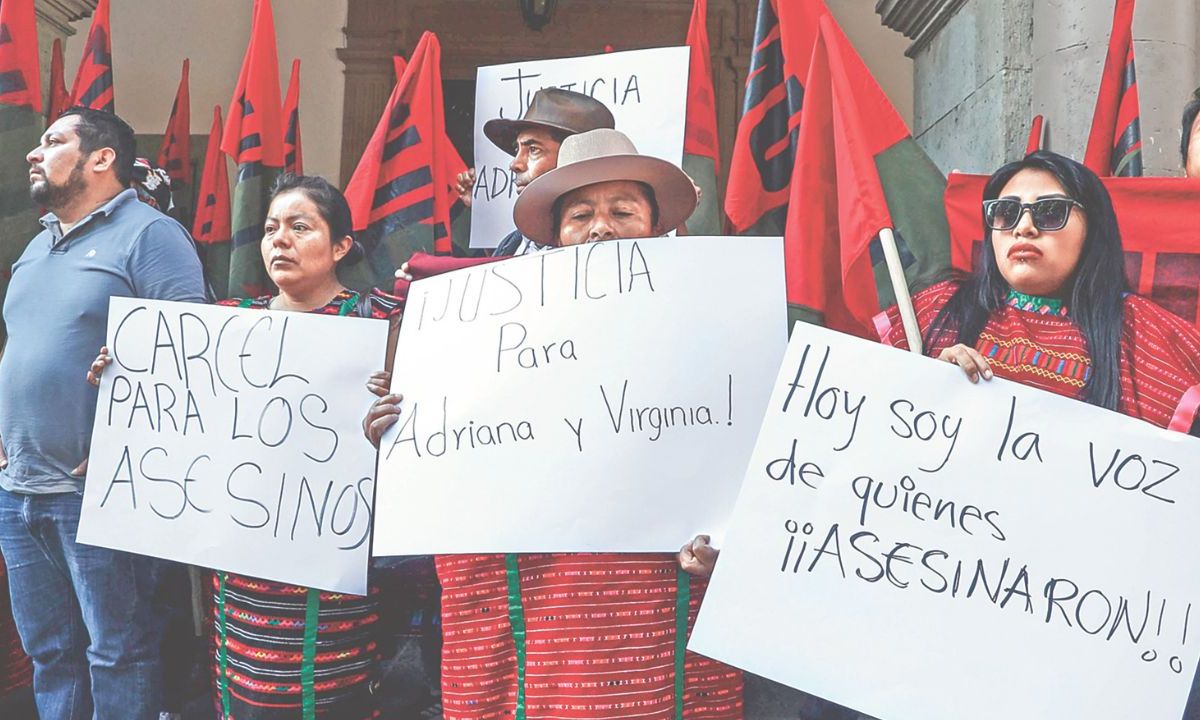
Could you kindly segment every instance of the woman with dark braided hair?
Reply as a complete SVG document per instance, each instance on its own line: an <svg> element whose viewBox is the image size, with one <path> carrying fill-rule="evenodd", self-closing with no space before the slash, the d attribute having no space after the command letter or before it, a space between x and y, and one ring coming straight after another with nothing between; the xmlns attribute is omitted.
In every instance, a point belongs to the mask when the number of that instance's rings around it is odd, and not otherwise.
<svg viewBox="0 0 1200 720"><path fill-rule="evenodd" d="M1119 228L1108 192L1095 174L1077 162L1051 152L1040 151L997 169L985 186L982 213L985 238L975 273L967 278L948 281L922 291L913 298L928 355L959 365L972 383L998 375L1170 428L1198 435L1196 416L1200 401L1200 331L1152 302L1129 291ZM877 321L882 341L900 347L908 346L895 307L880 316Z"/></svg>

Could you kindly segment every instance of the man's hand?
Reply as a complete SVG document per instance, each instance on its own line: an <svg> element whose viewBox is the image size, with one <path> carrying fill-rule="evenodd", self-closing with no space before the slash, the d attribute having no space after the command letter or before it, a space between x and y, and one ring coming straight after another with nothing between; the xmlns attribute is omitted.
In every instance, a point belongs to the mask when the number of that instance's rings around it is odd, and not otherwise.
<svg viewBox="0 0 1200 720"><path fill-rule="evenodd" d="M0 439L0 470L6 469L8 465L8 461L6 453L4 449L2 439Z"/></svg>
<svg viewBox="0 0 1200 720"><path fill-rule="evenodd" d="M87 381L94 386L98 386L105 367L112 363L112 358L108 353L107 346L102 346L97 357L93 362L87 374Z"/></svg>
<svg viewBox="0 0 1200 720"><path fill-rule="evenodd" d="M70 471L70 474L75 477L84 477L86 474L88 466L88 460L86 457L77 467Z"/></svg>
<svg viewBox="0 0 1200 720"><path fill-rule="evenodd" d="M681 548L678 557L679 566L686 572L696 577L708 577L712 574L720 551L710 545L711 539L709 535L698 535L695 539Z"/></svg>
<svg viewBox="0 0 1200 720"><path fill-rule="evenodd" d="M475 186L476 173L474 167L467 170L457 175L455 182L455 191L466 208L470 208L472 204L474 184Z"/></svg>

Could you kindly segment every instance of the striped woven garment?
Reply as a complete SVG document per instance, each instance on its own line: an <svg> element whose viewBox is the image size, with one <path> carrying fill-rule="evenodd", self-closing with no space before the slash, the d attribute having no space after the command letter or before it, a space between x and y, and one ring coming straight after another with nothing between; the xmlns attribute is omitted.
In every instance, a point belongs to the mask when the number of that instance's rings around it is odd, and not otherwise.
<svg viewBox="0 0 1200 720"><path fill-rule="evenodd" d="M615 718L732 720L743 717L741 671L684 650L707 583L679 571L674 554L439 555L437 565L442 588L443 655L442 660L442 691L445 720L560 718L564 720Z"/></svg>
<svg viewBox="0 0 1200 720"><path fill-rule="evenodd" d="M213 667L218 715L223 720L276 720L324 717L339 720L366 720L380 717L372 692L378 677L379 654L375 630L379 620L377 598L329 593L225 573L214 573Z"/></svg>
<svg viewBox="0 0 1200 720"><path fill-rule="evenodd" d="M378 683L380 662L378 589L372 585L370 597L335 593L219 572L213 574L213 645L212 664L216 709L221 720L369 720L381 717L373 690ZM365 314L359 309L364 296L346 289L313 313L340 316ZM373 290L365 306L369 316L383 320L399 312L397 299ZM270 296L225 300L220 305L260 309L269 309Z"/></svg>
<svg viewBox="0 0 1200 720"><path fill-rule="evenodd" d="M1145 298L1131 294L1125 297L1120 363L1121 387L1120 412L1165 427L1188 431L1200 400L1200 331ZM1011 292L1007 303L988 320L975 347L988 360L995 375L1072 398L1079 398L1091 370L1091 361L1079 328L1071 319L1069 309L1058 300L1033 297ZM913 300L922 333L926 332L939 311L951 298L957 285L946 281L914 295ZM893 307L876 318L882 342L901 348L908 348L898 311ZM935 345L925 348L925 354L935 356L955 342L953 332L944 333Z"/></svg>

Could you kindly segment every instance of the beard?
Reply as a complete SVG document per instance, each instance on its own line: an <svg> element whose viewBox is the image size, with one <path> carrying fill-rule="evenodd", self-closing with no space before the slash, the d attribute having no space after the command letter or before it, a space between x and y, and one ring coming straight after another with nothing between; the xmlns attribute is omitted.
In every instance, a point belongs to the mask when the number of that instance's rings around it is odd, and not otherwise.
<svg viewBox="0 0 1200 720"><path fill-rule="evenodd" d="M47 178L30 183L30 196L33 202L50 210L63 207L72 198L84 190L86 185L83 176L84 159L81 159L72 170L67 179L62 183L56 185Z"/></svg>

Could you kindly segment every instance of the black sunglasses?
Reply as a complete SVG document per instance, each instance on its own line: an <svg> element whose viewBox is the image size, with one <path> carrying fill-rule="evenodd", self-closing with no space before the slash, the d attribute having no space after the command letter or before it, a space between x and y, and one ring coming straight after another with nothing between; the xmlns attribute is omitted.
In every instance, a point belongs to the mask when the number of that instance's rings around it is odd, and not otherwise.
<svg viewBox="0 0 1200 720"><path fill-rule="evenodd" d="M1080 203L1070 198L1045 198L1032 203L1021 203L1019 200L1004 198L983 201L984 221L991 230L1004 231L1011 230L1018 224L1023 213L1028 208L1035 227L1040 231L1055 231L1063 229L1068 222L1072 207L1086 208Z"/></svg>

